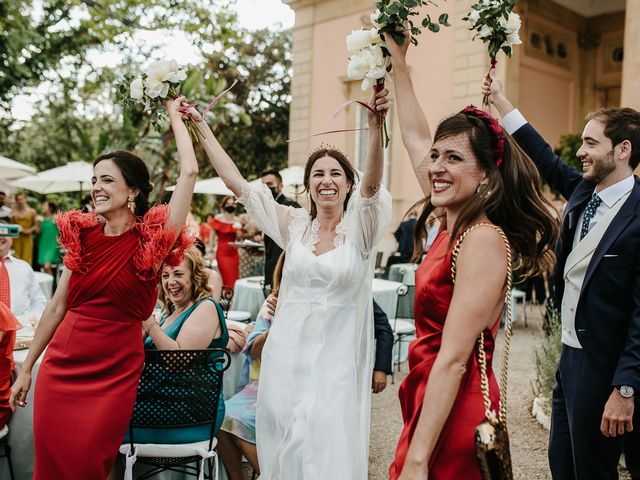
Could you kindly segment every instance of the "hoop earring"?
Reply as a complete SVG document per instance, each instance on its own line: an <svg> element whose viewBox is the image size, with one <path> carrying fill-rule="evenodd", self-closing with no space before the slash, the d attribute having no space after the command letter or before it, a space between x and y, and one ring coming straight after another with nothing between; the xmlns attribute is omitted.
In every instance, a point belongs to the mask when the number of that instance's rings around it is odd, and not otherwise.
<svg viewBox="0 0 640 480"><path fill-rule="evenodd" d="M135 196L131 195L128 198L127 208L135 215L135 206L136 208L135 201Z"/></svg>
<svg viewBox="0 0 640 480"><path fill-rule="evenodd" d="M490 196L492 192L488 188L488 184L482 184L482 183L477 186L476 190L476 194L483 197L484 198L486 198Z"/></svg>

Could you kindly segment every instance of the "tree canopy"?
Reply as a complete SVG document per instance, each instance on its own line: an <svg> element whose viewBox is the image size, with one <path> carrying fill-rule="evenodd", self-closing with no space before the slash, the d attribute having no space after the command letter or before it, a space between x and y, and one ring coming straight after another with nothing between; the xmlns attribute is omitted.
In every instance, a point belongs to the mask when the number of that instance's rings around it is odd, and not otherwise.
<svg viewBox="0 0 640 480"><path fill-rule="evenodd" d="M236 79L239 83L212 110L207 119L222 143L248 178L267 168L283 168L286 164L290 85L290 59L291 37L288 31L247 31L239 25L233 9L211 7L211 3L200 0L185 2L170 0L74 0L44 0L37 4L24 0L0 3L0 107L7 112L18 95L31 93L39 98L32 118L25 122L0 113L0 154L45 169L77 160L91 161L99 154L119 148L133 150L147 162L159 195L175 180L177 160L169 126L159 133L150 128L144 115L124 112L116 100L116 86L126 74L137 74L151 59L164 58L160 47L139 41L141 32L158 31L167 38L178 34L183 35L200 51L201 59L191 66L182 90L189 100L205 105ZM117 52L118 64L101 65L91 61L92 53ZM196 145L203 179L215 174Z"/></svg>

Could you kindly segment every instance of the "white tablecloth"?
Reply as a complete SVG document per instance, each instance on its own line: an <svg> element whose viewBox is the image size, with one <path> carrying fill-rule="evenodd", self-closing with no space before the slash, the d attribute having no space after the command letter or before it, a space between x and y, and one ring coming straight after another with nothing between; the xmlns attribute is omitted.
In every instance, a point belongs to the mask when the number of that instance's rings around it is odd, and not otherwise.
<svg viewBox="0 0 640 480"><path fill-rule="evenodd" d="M34 272L39 285L44 294L48 301L52 298L53 283L53 276L47 273L43 272Z"/></svg>
<svg viewBox="0 0 640 480"><path fill-rule="evenodd" d="M254 320L265 298L261 283L262 277L257 276L243 278L236 281L234 291L234 296L232 306L233 310L242 310L250 312ZM397 289L403 283L373 278L372 288L373 297L387 315L391 318L395 316L397 300Z"/></svg>
<svg viewBox="0 0 640 480"><path fill-rule="evenodd" d="M9 442L12 448L12 459L16 480L31 480L33 476L34 453L33 448L33 397L34 387L41 359L39 359L34 366L32 377L32 387L29 392L27 402L27 407L18 409L9 421ZM232 353L231 358L231 365L224 375L223 387L225 400L235 394L240 380L244 358L243 353ZM18 369L26 358L28 350L14 351L14 361ZM9 472L4 460L0 458L0 479L10 479Z"/></svg>
<svg viewBox="0 0 640 480"><path fill-rule="evenodd" d="M415 273L417 269L418 265L411 263L401 263L397 264L393 264L389 269L389 280L394 281L401 282L407 285L415 285Z"/></svg>

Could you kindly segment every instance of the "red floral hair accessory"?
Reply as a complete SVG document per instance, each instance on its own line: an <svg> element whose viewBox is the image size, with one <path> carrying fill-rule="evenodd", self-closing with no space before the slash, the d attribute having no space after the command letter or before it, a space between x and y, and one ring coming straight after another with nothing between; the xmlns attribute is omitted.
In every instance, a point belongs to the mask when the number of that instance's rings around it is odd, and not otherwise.
<svg viewBox="0 0 640 480"><path fill-rule="evenodd" d="M495 161L498 168L501 166L504 154L505 136L502 128L496 119L486 112L472 105L470 105L459 112L462 114L472 116L481 120L488 129L491 134L494 146L494 154L496 159Z"/></svg>

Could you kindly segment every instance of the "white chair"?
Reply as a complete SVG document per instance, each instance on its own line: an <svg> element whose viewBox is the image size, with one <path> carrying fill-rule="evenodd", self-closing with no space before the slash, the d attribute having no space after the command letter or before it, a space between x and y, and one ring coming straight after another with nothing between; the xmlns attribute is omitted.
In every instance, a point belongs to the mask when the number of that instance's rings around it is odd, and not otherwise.
<svg viewBox="0 0 640 480"><path fill-rule="evenodd" d="M526 293L523 291L515 289L512 289L511 296L511 309L514 321L518 318L516 310L516 305L522 305L522 316L524 323L525 327L528 327L528 324L526 312Z"/></svg>
<svg viewBox="0 0 640 480"><path fill-rule="evenodd" d="M7 459L9 472L11 480L15 480L15 478L11 458L11 448L8 442L8 437L9 429L6 424L0 431L0 448L2 448L2 453L0 454L0 458L4 457Z"/></svg>
<svg viewBox="0 0 640 480"><path fill-rule="evenodd" d="M398 371L401 372L401 363L402 345L408 337L415 336L416 332L413 316L415 291L415 286L400 285L397 289L397 294L396 315L390 322L394 335L394 346L397 350L396 360L395 362L398 366ZM394 369L392 372L392 384L394 381Z"/></svg>

